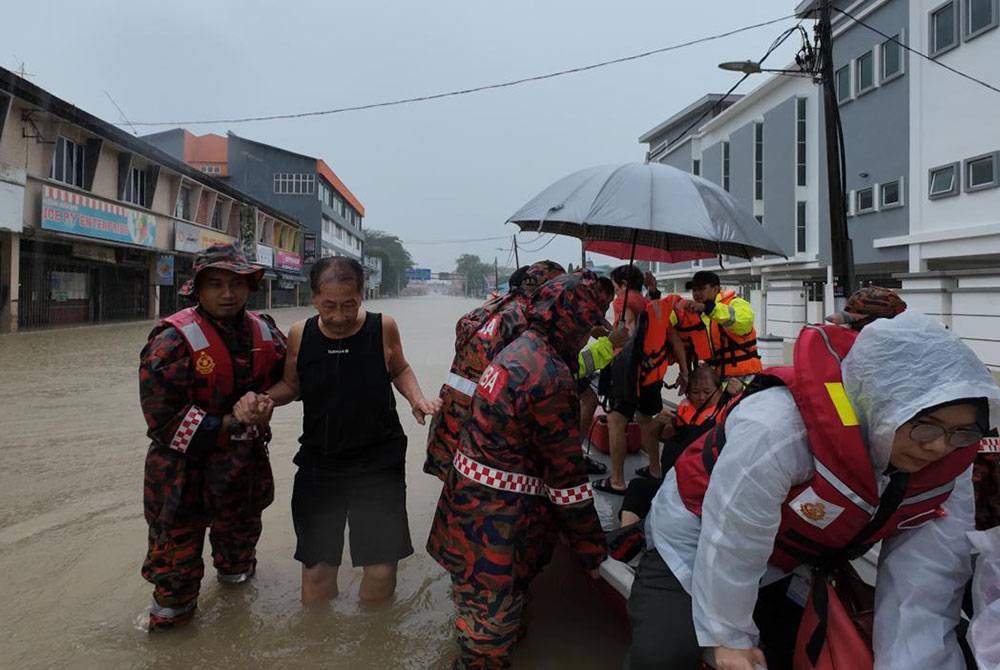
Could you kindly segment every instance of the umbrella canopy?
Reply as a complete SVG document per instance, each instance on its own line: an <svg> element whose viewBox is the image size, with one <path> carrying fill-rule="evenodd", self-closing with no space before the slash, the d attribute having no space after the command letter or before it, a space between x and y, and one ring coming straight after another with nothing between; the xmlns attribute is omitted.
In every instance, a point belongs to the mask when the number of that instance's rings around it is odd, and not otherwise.
<svg viewBox="0 0 1000 670"><path fill-rule="evenodd" d="M757 221L731 194L709 181L663 164L628 163L587 168L563 178L542 191L508 219L523 231L560 234L581 238L589 251L627 258L634 243L637 258L674 262L723 255L747 258L766 255L786 255ZM656 257L657 251L666 253Z"/></svg>

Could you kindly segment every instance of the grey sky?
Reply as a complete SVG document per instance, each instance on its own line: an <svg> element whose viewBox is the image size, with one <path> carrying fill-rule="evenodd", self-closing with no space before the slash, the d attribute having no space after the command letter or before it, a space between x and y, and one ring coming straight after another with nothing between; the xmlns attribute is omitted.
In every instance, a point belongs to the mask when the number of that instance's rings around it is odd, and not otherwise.
<svg viewBox="0 0 1000 670"><path fill-rule="evenodd" d="M107 89L133 122L242 116L326 109L492 83L617 58L793 13L794 0L717 0L708 2L482 1L378 2L266 2L258 0L135 2L39 0L4 4L2 64L15 70L23 59L34 83L110 122L120 117L103 92ZM514 233L504 222L520 205L557 178L588 165L643 160L644 150L636 137L707 92L724 92L738 77L715 68L719 61L759 57L787 22L710 43L578 75L452 99L310 119L251 123L230 127L238 134L326 159L367 208L366 227L387 230L407 240L464 239ZM461 252L506 260L510 241L469 244L407 244L418 264L448 271ZM559 238L541 252L522 254L522 263L544 257L578 264L579 242ZM794 52L791 39L772 61L783 66ZM226 132L226 126L191 126L193 133ZM528 233L519 237L527 249L539 246Z"/></svg>

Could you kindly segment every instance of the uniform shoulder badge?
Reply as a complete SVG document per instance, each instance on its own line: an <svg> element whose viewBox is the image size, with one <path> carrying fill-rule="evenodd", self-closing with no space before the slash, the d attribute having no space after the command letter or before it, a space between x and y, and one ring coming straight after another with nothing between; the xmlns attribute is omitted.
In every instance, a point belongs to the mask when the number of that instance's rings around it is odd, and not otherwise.
<svg viewBox="0 0 1000 670"><path fill-rule="evenodd" d="M216 364L214 360L206 351L202 351L198 356L195 365L195 369L198 374L205 376L212 374L215 368Z"/></svg>
<svg viewBox="0 0 1000 670"><path fill-rule="evenodd" d="M477 388L477 393L491 401L495 401L507 383L508 377L508 371L502 367L490 364L484 371L480 378Z"/></svg>
<svg viewBox="0 0 1000 670"><path fill-rule="evenodd" d="M497 333L501 317L498 313L488 320L486 324L481 327L477 332L477 335L484 340L492 340Z"/></svg>

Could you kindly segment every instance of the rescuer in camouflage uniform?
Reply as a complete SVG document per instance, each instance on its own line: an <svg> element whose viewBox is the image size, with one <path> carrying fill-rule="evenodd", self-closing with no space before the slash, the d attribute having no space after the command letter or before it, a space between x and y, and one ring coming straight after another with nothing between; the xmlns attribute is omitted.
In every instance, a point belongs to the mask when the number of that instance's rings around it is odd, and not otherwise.
<svg viewBox="0 0 1000 670"><path fill-rule="evenodd" d="M541 285L564 272L562 265L546 260L535 263L528 268L521 284L506 295L472 311L460 318L456 326L455 354L447 381L441 388L442 409L433 417L428 435L427 452L424 471L443 480L451 469L461 425L468 419L471 400L470 393L474 390L475 382L495 355L528 327L525 312L531 294Z"/></svg>
<svg viewBox="0 0 1000 670"><path fill-rule="evenodd" d="M273 499L273 479L267 455L269 408L267 401L242 399L248 391L264 391L281 378L286 341L271 319L246 312L246 299L259 281L263 269L250 265L234 246L215 245L196 258L194 278L182 287L180 294L198 299L199 305L176 312L154 328L141 355L139 372L141 404L151 442L146 458L144 484L144 513L149 526L147 555L142 568L143 577L155 585L148 630L168 629L187 622L193 617L204 567L202 558L205 530L209 527L213 560L220 582L235 584L247 581L256 571L255 547L261 532L261 512Z"/></svg>
<svg viewBox="0 0 1000 670"><path fill-rule="evenodd" d="M478 380L469 420L462 424L459 449L447 476L427 546L429 553L451 573L461 654L455 661L455 668L506 668L517 636L530 582L549 561L560 532L593 576L606 554L605 538L594 507L579 439L579 403L574 376L578 353L594 325L601 322L608 305L599 299L594 274L560 276L541 287L532 297L528 312L528 329L495 357Z"/></svg>

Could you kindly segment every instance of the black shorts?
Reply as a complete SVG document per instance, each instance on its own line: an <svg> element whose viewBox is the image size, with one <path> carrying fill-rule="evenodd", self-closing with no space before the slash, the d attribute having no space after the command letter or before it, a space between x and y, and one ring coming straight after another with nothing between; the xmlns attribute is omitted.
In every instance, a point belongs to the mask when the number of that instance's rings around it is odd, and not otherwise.
<svg viewBox="0 0 1000 670"><path fill-rule="evenodd" d="M640 388L637 401L633 402L625 400L610 403L610 411L619 413L630 419L638 412L649 417L656 416L663 409L662 390L662 382L658 382Z"/></svg>
<svg viewBox="0 0 1000 670"><path fill-rule="evenodd" d="M292 516L297 539L295 558L307 567L312 567L321 562L338 567L342 560L345 524L349 526L351 560L355 567L392 563L413 554L407 518L405 474L402 468L348 475L333 475L319 472L311 468L300 468L295 477L292 498Z"/></svg>

